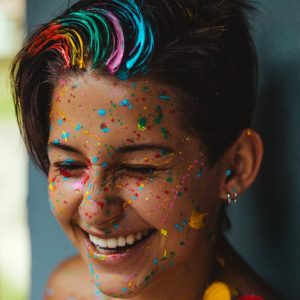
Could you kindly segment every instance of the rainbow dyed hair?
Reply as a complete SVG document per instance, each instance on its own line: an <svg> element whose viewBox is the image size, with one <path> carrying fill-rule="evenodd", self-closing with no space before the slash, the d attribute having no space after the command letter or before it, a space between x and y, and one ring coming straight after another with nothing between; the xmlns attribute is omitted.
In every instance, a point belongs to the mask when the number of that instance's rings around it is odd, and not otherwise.
<svg viewBox="0 0 300 300"><path fill-rule="evenodd" d="M49 166L47 147L50 126L49 117L53 91L60 77L77 75L91 70L103 75L114 75L123 80L132 79L136 76L144 77L180 90L182 94L180 105L182 119L175 122L197 135L207 150L206 155L212 165L236 139L244 128L250 126L251 118L255 103L257 75L256 55L250 34L245 12L251 9L246 0L80 0L61 14L32 33L12 64L11 78L16 112L21 132L28 150L32 158L46 174Z"/></svg>
<svg viewBox="0 0 300 300"><path fill-rule="evenodd" d="M87 9L68 12L62 17L56 19L40 31L33 42L28 47L28 54L34 56L46 51L56 51L60 54L64 61L64 65L66 69L73 68L85 69L90 62L93 69L101 66L105 66L108 72L113 75L118 72L120 78L124 79L128 78L130 73L133 74L146 69L147 64L150 59L154 49L154 32L149 20L145 19L134 0L121 1L117 0L104 0L96 2ZM131 28L131 44L126 44L124 28Z"/></svg>

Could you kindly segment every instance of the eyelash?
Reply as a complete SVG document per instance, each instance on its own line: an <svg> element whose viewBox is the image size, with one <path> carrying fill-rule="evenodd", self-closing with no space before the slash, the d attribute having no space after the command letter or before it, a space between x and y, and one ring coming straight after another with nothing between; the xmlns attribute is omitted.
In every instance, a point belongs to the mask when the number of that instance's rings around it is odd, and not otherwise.
<svg viewBox="0 0 300 300"><path fill-rule="evenodd" d="M60 174L61 175L68 178L68 177L72 177L72 176L71 172L74 171L80 170L86 168L86 165L79 163L75 163L58 162L54 164L56 169ZM75 177L79 177L79 175L77 176L73 176Z"/></svg>
<svg viewBox="0 0 300 300"><path fill-rule="evenodd" d="M123 172L133 174L138 177L148 176L155 177L155 173L158 170L150 166L146 167L138 166L134 167L126 165L122 165L116 170L116 174L119 174L118 173L122 175ZM81 170L87 167L88 166L80 163L72 163L58 162L54 164L56 169L60 174L61 175L65 177L72 177L72 176L71 172ZM77 176L75 175L74 177L79 177L79 175Z"/></svg>
<svg viewBox="0 0 300 300"><path fill-rule="evenodd" d="M118 169L122 171L124 171L123 170L135 175L136 176L141 176L141 177L145 176L149 176L154 177L153 175L155 175L155 171L158 171L154 168L149 166L150 167L141 167L143 166L137 167L132 167L125 165L122 166Z"/></svg>

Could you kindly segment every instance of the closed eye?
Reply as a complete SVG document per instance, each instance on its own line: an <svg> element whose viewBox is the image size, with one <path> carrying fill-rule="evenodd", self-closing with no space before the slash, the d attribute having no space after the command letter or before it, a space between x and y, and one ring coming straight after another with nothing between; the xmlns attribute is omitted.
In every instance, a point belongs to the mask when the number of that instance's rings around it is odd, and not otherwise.
<svg viewBox="0 0 300 300"><path fill-rule="evenodd" d="M82 176L87 166L86 165L79 162L67 162L61 161L63 162L56 162L54 165L56 169L59 173L61 175L68 178L71 177L78 177Z"/></svg>
<svg viewBox="0 0 300 300"><path fill-rule="evenodd" d="M117 169L117 173L123 173L136 176L152 176L156 174L157 169L151 166L136 166L126 165L122 165Z"/></svg>

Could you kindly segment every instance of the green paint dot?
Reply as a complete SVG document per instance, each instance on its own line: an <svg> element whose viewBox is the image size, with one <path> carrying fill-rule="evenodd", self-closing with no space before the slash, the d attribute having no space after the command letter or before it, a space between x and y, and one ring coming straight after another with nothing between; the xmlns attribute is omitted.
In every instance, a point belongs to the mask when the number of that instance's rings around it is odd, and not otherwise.
<svg viewBox="0 0 300 300"><path fill-rule="evenodd" d="M162 110L160 106L157 106L155 112L156 113L155 122L156 124L160 124L163 118L163 115Z"/></svg>
<svg viewBox="0 0 300 300"><path fill-rule="evenodd" d="M169 135L168 130L164 127L162 127L161 130L162 134L164 138L164 139L168 139Z"/></svg>
<svg viewBox="0 0 300 300"><path fill-rule="evenodd" d="M144 131L146 128L146 124L147 126L148 121L146 117L141 117L138 121L138 129Z"/></svg>
<svg viewBox="0 0 300 300"><path fill-rule="evenodd" d="M173 183L173 178L172 177L168 177L166 181L171 183L172 181Z"/></svg>

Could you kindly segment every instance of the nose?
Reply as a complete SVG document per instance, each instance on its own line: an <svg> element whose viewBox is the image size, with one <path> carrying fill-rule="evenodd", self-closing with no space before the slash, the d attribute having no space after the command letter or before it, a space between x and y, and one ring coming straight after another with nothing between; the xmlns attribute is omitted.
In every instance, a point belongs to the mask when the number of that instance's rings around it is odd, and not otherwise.
<svg viewBox="0 0 300 300"><path fill-rule="evenodd" d="M101 173L94 169L91 173L89 180L85 183L83 193L83 198L80 204L79 209L79 215L81 220L87 225L99 230L104 229L110 227L112 223L120 219L123 213L123 207L124 201L117 193L114 189L112 182L109 178L102 179Z"/></svg>

